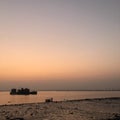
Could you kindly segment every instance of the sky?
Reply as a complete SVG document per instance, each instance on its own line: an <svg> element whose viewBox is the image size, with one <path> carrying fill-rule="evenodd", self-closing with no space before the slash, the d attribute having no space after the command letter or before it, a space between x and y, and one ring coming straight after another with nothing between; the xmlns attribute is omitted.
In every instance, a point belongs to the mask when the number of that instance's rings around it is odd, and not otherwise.
<svg viewBox="0 0 120 120"><path fill-rule="evenodd" d="M0 0L0 90L5 90L9 89L13 87L27 87L34 88L42 90L80 90L85 89L89 90L100 89L120 89L119 85L120 83L120 6L120 0Z"/></svg>

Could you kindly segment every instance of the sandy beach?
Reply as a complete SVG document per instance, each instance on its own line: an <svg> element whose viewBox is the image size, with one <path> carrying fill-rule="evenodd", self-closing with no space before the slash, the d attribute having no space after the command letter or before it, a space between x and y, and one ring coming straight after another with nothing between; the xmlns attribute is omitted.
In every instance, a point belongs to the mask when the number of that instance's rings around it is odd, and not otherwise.
<svg viewBox="0 0 120 120"><path fill-rule="evenodd" d="M92 99L76 100L72 100L56 102L46 103L33 103L25 104L7 105L0 105L0 120L120 120L120 98L99 98L97 99Z"/></svg>

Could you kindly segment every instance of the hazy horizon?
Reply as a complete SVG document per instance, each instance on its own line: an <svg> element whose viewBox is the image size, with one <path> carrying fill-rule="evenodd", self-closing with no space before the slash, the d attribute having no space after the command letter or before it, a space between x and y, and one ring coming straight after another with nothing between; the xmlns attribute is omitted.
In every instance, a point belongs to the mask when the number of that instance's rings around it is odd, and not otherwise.
<svg viewBox="0 0 120 120"><path fill-rule="evenodd" d="M18 1L14 0L1 0L0 3L0 70L0 90L6 90L10 89L14 87L26 87L43 90L76 90L81 89L98 90L102 89L105 90L114 89L112 90L120 89L120 22L120 0L63 0L22 0Z"/></svg>

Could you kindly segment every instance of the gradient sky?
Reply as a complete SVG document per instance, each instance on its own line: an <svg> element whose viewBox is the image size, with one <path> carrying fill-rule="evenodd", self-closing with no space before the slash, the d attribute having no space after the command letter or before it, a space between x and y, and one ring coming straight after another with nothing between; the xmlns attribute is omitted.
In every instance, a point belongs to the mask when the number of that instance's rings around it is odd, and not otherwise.
<svg viewBox="0 0 120 120"><path fill-rule="evenodd" d="M63 89L67 90L84 89L120 89L119 85L120 83L120 0L0 0L0 89L9 89L12 87L31 87L39 89Z"/></svg>

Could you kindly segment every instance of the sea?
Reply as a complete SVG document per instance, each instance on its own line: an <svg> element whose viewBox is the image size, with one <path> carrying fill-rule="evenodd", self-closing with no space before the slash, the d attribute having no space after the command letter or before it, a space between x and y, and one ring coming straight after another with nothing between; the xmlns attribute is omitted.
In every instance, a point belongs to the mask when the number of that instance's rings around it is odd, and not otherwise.
<svg viewBox="0 0 120 120"><path fill-rule="evenodd" d="M8 91L0 91L0 105L18 104L29 103L33 103L44 102L45 100L45 99L49 98L53 98L54 101L59 101L72 100L83 99L98 98L114 97L120 97L120 91L38 91L38 94L36 95L10 95L10 92Z"/></svg>

